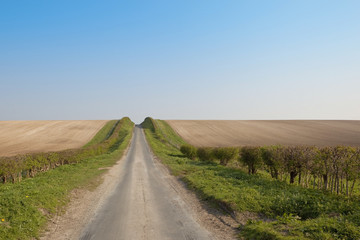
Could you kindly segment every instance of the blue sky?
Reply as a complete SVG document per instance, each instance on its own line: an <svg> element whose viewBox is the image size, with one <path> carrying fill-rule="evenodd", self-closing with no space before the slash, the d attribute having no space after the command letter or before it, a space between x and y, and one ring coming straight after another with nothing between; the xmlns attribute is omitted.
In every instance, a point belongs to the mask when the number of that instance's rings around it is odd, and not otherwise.
<svg viewBox="0 0 360 240"><path fill-rule="evenodd" d="M164 119L360 119L360 1L316 1L310 0L284 1L213 1L209 0L185 1L76 1L18 0L20 1L0 1L0 120L73 119L110 119L128 116L139 123L147 116Z"/></svg>

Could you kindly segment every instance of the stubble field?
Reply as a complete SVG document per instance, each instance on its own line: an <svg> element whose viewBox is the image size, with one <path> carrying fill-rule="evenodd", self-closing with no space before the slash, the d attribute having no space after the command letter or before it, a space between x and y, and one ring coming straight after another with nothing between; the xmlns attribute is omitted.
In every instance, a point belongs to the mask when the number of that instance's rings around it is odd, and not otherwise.
<svg viewBox="0 0 360 240"><path fill-rule="evenodd" d="M186 141L190 144L200 147L213 147L257 145L274 145L278 144L283 145L304 145L327 146L343 145L352 146L360 146L360 121L334 120L240 120L168 120L167 123Z"/></svg>
<svg viewBox="0 0 360 240"><path fill-rule="evenodd" d="M65 120L61 121L0 121L0 156L12 156L18 154L36 152L57 151L67 149L80 147L87 143L105 124L108 120L74 120L68 121Z"/></svg>

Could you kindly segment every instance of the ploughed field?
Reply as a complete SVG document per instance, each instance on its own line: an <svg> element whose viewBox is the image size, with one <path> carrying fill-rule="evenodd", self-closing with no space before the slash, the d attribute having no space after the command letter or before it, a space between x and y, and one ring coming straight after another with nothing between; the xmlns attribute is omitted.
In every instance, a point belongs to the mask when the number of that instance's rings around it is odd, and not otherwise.
<svg viewBox="0 0 360 240"><path fill-rule="evenodd" d="M18 154L37 152L58 151L67 149L78 148L84 145L93 138L98 131L106 124L107 120L58 120L54 121L0 121L0 156L12 156Z"/></svg>
<svg viewBox="0 0 360 240"><path fill-rule="evenodd" d="M360 146L360 121L340 120L167 120L167 122L187 143L200 147L213 147L258 145L276 145L278 144L287 146L298 145L333 146L337 145Z"/></svg>

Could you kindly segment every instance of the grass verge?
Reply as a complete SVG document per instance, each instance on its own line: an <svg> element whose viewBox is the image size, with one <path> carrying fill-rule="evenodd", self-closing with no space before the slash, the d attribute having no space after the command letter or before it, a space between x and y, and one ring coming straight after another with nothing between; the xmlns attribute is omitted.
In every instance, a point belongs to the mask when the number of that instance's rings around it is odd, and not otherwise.
<svg viewBox="0 0 360 240"><path fill-rule="evenodd" d="M116 126L119 122L118 120L111 120L107 122L104 127L102 127L96 135L86 144L82 147L84 148L98 144L108 139L112 134Z"/></svg>
<svg viewBox="0 0 360 240"><path fill-rule="evenodd" d="M107 153L86 159L77 164L64 165L40 174L33 178L28 178L19 183L11 184L4 184L0 186L0 239L28 239L39 238L40 233L44 228L47 221L53 214L61 212L69 200L69 192L76 188L87 187L93 184L95 179L107 170L98 170L101 168L112 166L123 154L130 142L132 136L134 124L128 118L124 118L115 148L111 148ZM101 135L94 136L106 140L103 136L108 134L103 134L104 130ZM108 132L113 128L106 125Z"/></svg>
<svg viewBox="0 0 360 240"><path fill-rule="evenodd" d="M183 141L171 128L166 122L148 118L142 123L148 141L153 151L171 170L173 174L179 176L204 199L225 207L229 210L236 212L239 217L245 212L257 217L250 219L240 227L241 231L240 239L360 239L360 198L348 198L327 193L318 190L308 189L274 180L264 174L250 175L239 169L222 166L216 163L209 163L188 159L172 144L165 140L172 137L172 142L179 142ZM162 133L167 132L166 137ZM162 131L158 130L160 125Z"/></svg>

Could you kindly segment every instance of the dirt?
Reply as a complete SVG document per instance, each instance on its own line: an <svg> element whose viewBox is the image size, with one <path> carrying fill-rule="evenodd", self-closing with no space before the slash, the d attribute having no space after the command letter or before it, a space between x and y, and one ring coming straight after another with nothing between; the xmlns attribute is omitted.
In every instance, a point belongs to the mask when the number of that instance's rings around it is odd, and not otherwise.
<svg viewBox="0 0 360 240"><path fill-rule="evenodd" d="M77 120L75 121L0 121L0 156L12 156L18 154L37 152L56 151L73 148L77 148L82 146L92 139L99 130L104 126L107 121L105 120Z"/></svg>
<svg viewBox="0 0 360 240"><path fill-rule="evenodd" d="M166 120L170 125L184 140L193 145L198 146L218 147L229 146L264 145L273 145L277 144L286 145L304 145L327 146L343 145L352 146L360 146L360 121L340 120L247 120Z"/></svg>

